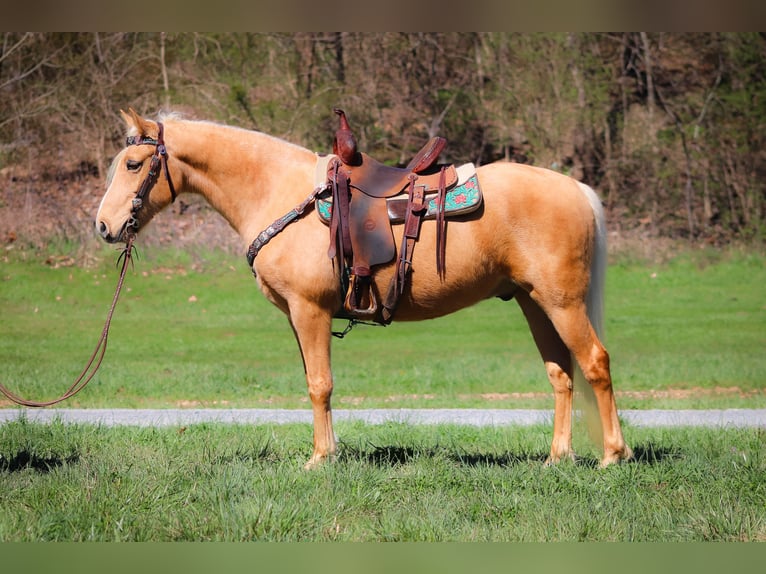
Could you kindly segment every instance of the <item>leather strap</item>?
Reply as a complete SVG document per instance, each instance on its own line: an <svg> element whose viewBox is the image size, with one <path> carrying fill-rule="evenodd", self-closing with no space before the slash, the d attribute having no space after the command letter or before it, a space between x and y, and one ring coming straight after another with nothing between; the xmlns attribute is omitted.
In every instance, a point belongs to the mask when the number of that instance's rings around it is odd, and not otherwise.
<svg viewBox="0 0 766 574"><path fill-rule="evenodd" d="M427 206L424 188L415 184L418 175L412 174L410 178L409 198L405 218L403 236L397 268L389 285L388 292L384 301L382 310L383 324L389 324L393 319L399 298L403 293L411 272L413 251L418 238L422 222L427 212ZM445 168L441 167L439 189L437 198L438 212L437 210L436 264L439 275L443 277L445 270L446 244L446 221L444 215L444 209L446 196L445 173Z"/></svg>
<svg viewBox="0 0 766 574"><path fill-rule="evenodd" d="M162 123L158 121L158 140L157 153L160 155L163 168L172 198L171 202L174 202L177 196L170 174L168 166L168 156L166 147L164 143L164 127Z"/></svg>
<svg viewBox="0 0 766 574"><path fill-rule="evenodd" d="M332 167L333 175L331 179L332 185L333 208L330 226L330 245L328 249L328 255L330 259L334 259L336 255L340 257L347 268L351 264L353 255L349 223L350 194L348 177L339 171L340 163L335 161Z"/></svg>
<svg viewBox="0 0 766 574"><path fill-rule="evenodd" d="M442 279L444 277L445 269L446 247L446 223L445 214L446 192L446 176L445 167L442 167L440 173L439 189L436 201L436 224L437 228L436 233L436 264L437 272Z"/></svg>
<svg viewBox="0 0 766 574"><path fill-rule="evenodd" d="M389 285L389 289L384 302L382 313L384 324L391 323L399 298L404 290L407 278L411 268L411 259L414 246L419 234L420 224L422 220L421 214L425 212L425 192L414 184L418 176L411 173L408 195L408 203L405 218L403 235L397 267Z"/></svg>
<svg viewBox="0 0 766 574"><path fill-rule="evenodd" d="M155 145L155 151L151 158L149 170L138 191L135 198L132 201L131 217L128 223L128 227L137 232L139 224L137 215L143 205L145 199L149 194L151 190L158 181L160 164L162 166L168 185L173 203L175 201L177 194L171 178L168 166L168 155L166 147L164 143L164 127L162 122L157 122L158 128L158 137L156 140L145 135L139 136L130 136L126 138L126 145Z"/></svg>
<svg viewBox="0 0 766 574"><path fill-rule="evenodd" d="M275 221L258 235L248 248L246 256L249 266L252 267L255 259L259 251L275 236L283 230L286 226L299 218L304 212L308 205L312 203L320 193L327 189L327 185L322 185L315 188L312 192L303 202Z"/></svg>

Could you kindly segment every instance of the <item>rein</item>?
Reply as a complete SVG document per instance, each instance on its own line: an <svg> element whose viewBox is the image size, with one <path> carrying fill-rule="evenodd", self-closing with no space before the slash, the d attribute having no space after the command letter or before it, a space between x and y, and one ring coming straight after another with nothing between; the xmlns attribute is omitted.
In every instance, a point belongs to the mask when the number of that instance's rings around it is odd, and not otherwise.
<svg viewBox="0 0 766 574"><path fill-rule="evenodd" d="M108 334L113 314L121 292L128 267L132 260L133 243L139 228L138 213L143 206L144 201L158 180L161 166L165 174L173 202L177 195L171 179L167 162L168 156L164 141L164 128L162 122L158 122L158 138L154 139L144 135L127 137L125 145L155 145L155 151L151 159L148 173L132 201L130 217L126 225L126 244L118 259L118 263L122 260L122 265L114 296L99 340L89 360L81 373L64 394L57 398L47 401L34 401L20 397L0 383L0 393L16 404L28 407L45 407L54 405L70 398L83 389L92 379L100 367L107 348Z"/></svg>
<svg viewBox="0 0 766 574"><path fill-rule="evenodd" d="M119 256L118 263L122 259L122 267L114 296L99 340L89 360L80 375L64 394L55 399L39 402L25 399L15 394L0 383L0 392L13 402L22 406L31 407L47 407L61 402L72 397L85 387L95 375L100 366L106 351L109 330L112 318L124 281L128 266L132 259L132 251L135 235L130 232L125 247Z"/></svg>

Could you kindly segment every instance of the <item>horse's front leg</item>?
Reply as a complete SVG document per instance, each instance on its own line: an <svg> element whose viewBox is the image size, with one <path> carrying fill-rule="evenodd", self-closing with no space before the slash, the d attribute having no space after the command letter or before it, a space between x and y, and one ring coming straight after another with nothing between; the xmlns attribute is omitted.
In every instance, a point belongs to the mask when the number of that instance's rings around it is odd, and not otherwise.
<svg viewBox="0 0 766 574"><path fill-rule="evenodd" d="M289 318L301 352L309 394L313 409L314 443L313 454L305 466L306 469L311 469L324 462L333 459L336 451L336 441L332 424L331 399L333 384L330 355L332 316L327 310L312 303L301 302L290 306Z"/></svg>

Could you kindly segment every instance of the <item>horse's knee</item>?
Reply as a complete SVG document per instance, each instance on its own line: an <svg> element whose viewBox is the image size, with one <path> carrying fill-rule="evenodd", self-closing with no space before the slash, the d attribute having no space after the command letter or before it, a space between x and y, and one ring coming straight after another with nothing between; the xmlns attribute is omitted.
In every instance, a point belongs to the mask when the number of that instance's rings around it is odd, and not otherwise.
<svg viewBox="0 0 766 574"><path fill-rule="evenodd" d="M571 393L573 389L573 385L572 380L568 373L557 363L551 362L547 362L545 366L549 381L555 393Z"/></svg>
<svg viewBox="0 0 766 574"><path fill-rule="evenodd" d="M319 378L318 379L307 380L308 391L311 402L316 405L318 404L329 403L333 390L333 384L332 379Z"/></svg>
<svg viewBox="0 0 766 574"><path fill-rule="evenodd" d="M315 387L309 387L309 396L312 403L315 404L329 402L332 394L332 386L324 386L319 388Z"/></svg>

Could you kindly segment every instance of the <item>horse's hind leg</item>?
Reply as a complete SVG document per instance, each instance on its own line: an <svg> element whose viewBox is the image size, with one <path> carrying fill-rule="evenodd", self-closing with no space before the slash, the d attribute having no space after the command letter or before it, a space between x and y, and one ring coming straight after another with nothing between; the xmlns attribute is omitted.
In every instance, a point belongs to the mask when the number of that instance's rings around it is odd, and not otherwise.
<svg viewBox="0 0 766 574"><path fill-rule="evenodd" d="M550 453L546 463L556 463L563 459L573 459L572 438L573 367L570 353L548 317L526 292L520 291L516 297L528 323L535 342L543 360L554 395L554 415L553 436Z"/></svg>
<svg viewBox="0 0 766 574"><path fill-rule="evenodd" d="M336 448L336 441L332 423L331 398L333 387L330 359L331 335L331 315L325 310L312 304L302 303L290 306L290 322L298 342L303 360L307 384L313 412L314 440L314 448L312 456L304 467L310 469L325 461L334 459Z"/></svg>
<svg viewBox="0 0 766 574"><path fill-rule="evenodd" d="M626 444L623 437L617 411L610 372L609 355L598 338L589 320L583 303L562 307L556 306L548 310L548 315L563 341L575 357L586 379L593 389L596 398L603 435L603 457L600 464L602 467L632 457L632 451Z"/></svg>

